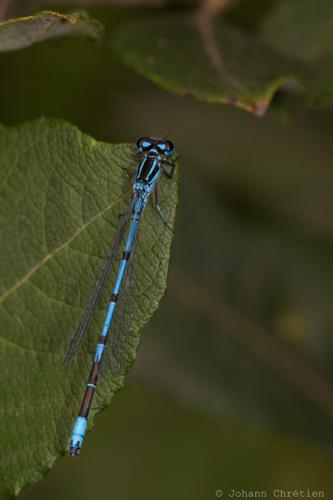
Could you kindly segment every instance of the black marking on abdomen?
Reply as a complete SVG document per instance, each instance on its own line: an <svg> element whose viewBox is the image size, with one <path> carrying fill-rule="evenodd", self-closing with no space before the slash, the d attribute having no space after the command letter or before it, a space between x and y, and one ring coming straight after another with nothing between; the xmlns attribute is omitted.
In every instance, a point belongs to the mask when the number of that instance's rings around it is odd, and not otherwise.
<svg viewBox="0 0 333 500"><path fill-rule="evenodd" d="M105 335L101 335L98 341L98 344L106 345L107 341L107 336Z"/></svg>
<svg viewBox="0 0 333 500"><path fill-rule="evenodd" d="M127 251L124 251L122 256L122 260L126 260L128 261L130 257L131 252Z"/></svg>

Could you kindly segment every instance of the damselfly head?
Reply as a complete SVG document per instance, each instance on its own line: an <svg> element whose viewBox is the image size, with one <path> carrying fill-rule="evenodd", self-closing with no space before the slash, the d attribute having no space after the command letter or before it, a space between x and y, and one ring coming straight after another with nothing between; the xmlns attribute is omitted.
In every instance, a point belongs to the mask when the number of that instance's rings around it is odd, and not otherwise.
<svg viewBox="0 0 333 500"><path fill-rule="evenodd" d="M137 145L138 150L142 152L147 152L153 149L155 149L161 154L169 156L173 154L175 149L173 144L171 141L153 137L143 137L138 140Z"/></svg>

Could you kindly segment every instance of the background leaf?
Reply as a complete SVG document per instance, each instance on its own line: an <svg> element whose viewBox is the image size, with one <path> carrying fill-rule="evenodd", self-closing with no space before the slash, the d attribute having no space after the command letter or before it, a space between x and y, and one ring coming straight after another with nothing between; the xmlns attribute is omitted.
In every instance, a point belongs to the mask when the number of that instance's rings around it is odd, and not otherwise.
<svg viewBox="0 0 333 500"><path fill-rule="evenodd" d="M74 417L78 410L94 347L104 314L97 314L88 340L82 347L77 359L69 369L64 366L64 352L88 298L103 260L115 236L119 221L118 214L124 211L130 195L130 186L123 169L131 164L132 146L98 143L72 126L60 121L43 119L14 129L1 128L0 138L1 232L1 270L0 298L1 350L3 415L0 440L2 449L1 464L2 489L15 494L25 485L41 478L44 473L67 448ZM141 229L137 273L133 295L127 298L126 330L124 330L124 316L119 314L110 340L115 361L113 368L105 369L105 376L101 381L92 414L110 402L111 397L123 384L125 375L135 358L139 339L139 331L156 309L165 288L172 233L166 230L152 207L147 207ZM175 216L176 184L161 181L161 203L172 225ZM105 295L106 301L112 286L111 282Z"/></svg>
<svg viewBox="0 0 333 500"><path fill-rule="evenodd" d="M270 45L294 58L301 59L307 62L311 62L316 61L329 51L332 51L333 47L331 32L333 13L332 3L328 0L319 0L315 3L310 0L295 0L291 3L286 0L279 0L272 11L265 17L262 23L261 31L265 39Z"/></svg>
<svg viewBox="0 0 333 500"><path fill-rule="evenodd" d="M265 113L275 92L284 84L292 82L297 85L301 85L301 76L306 70L300 66L295 72L295 65L291 65L287 59L268 48L254 36L249 33L244 33L239 29L218 21L211 26L211 36L207 37L193 17L189 18L170 17L166 20L156 18L144 19L125 25L116 36L115 46L125 62L163 88L181 95L190 95L200 100L211 103L230 104L241 108L260 116Z"/></svg>
<svg viewBox="0 0 333 500"><path fill-rule="evenodd" d="M264 40L268 42L270 46L297 61L302 61L307 64L309 71L305 82L309 93L317 106L325 106L332 105L333 99L333 45L332 38L333 4L328 0L320 0L315 3L310 0L296 0L292 2L282 0L276 4L275 8L267 17L263 23L261 29Z"/></svg>
<svg viewBox="0 0 333 500"><path fill-rule="evenodd" d="M232 2L221 18L216 16L206 17L202 11L180 15L163 13L147 16L142 15L120 28L115 41L115 48L128 65L166 90L185 96L190 95L197 99L211 103L226 104L239 107L260 116L264 115L275 94L282 90L296 96L300 104L314 107L331 105L333 98L333 85L331 21L333 14L332 2L322 0L315 4L310 0L282 1L266 6L258 1L255 7L256 25L253 12L249 15L245 2Z"/></svg>
<svg viewBox="0 0 333 500"><path fill-rule="evenodd" d="M102 24L99 21L92 19L84 12L65 15L57 12L48 11L44 11L34 15L9 20L0 23L0 52L4 52L11 51L27 47L45 40L66 36L74 36L81 35L86 36L92 39L97 39L101 34L103 30Z"/></svg>

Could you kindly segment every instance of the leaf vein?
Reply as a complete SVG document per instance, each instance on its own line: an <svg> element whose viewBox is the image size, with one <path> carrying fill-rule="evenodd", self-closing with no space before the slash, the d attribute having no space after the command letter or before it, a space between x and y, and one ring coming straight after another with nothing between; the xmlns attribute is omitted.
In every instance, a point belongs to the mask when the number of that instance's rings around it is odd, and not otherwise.
<svg viewBox="0 0 333 500"><path fill-rule="evenodd" d="M66 240L59 246L49 253L34 266L18 281L10 288L3 293L0 297L0 304L13 293L17 290L23 285L44 265L56 255L66 248L88 227L94 222L107 213L117 204L122 200L127 193L123 193L122 196L113 202L112 202L81 226Z"/></svg>

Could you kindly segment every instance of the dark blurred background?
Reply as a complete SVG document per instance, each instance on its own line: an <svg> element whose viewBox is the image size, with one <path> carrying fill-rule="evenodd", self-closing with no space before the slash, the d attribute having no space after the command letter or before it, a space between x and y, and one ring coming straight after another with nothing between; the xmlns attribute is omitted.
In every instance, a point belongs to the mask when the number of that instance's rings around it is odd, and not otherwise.
<svg viewBox="0 0 333 500"><path fill-rule="evenodd" d="M134 142L144 134L167 135L175 144L181 160L180 197L168 290L157 313L144 331L137 361L124 388L98 417L79 459L62 458L41 482L21 493L22 500L71 498L83 500L87 498L200 500L214 498L216 490L223 490L226 498L229 489L266 490L270 499L275 489L325 491L325 498L333 498L332 465L333 372L331 362L332 355L333 227L332 110L298 112L296 116L285 113L283 94L279 95L266 116L261 119L227 106L211 105L166 93L125 67L110 49L110 36L119 16L124 16L123 8L91 8L90 13L106 25L106 37L96 45L86 40L68 39L45 43L1 56L0 121L9 126L42 116L65 118L100 141Z"/></svg>

